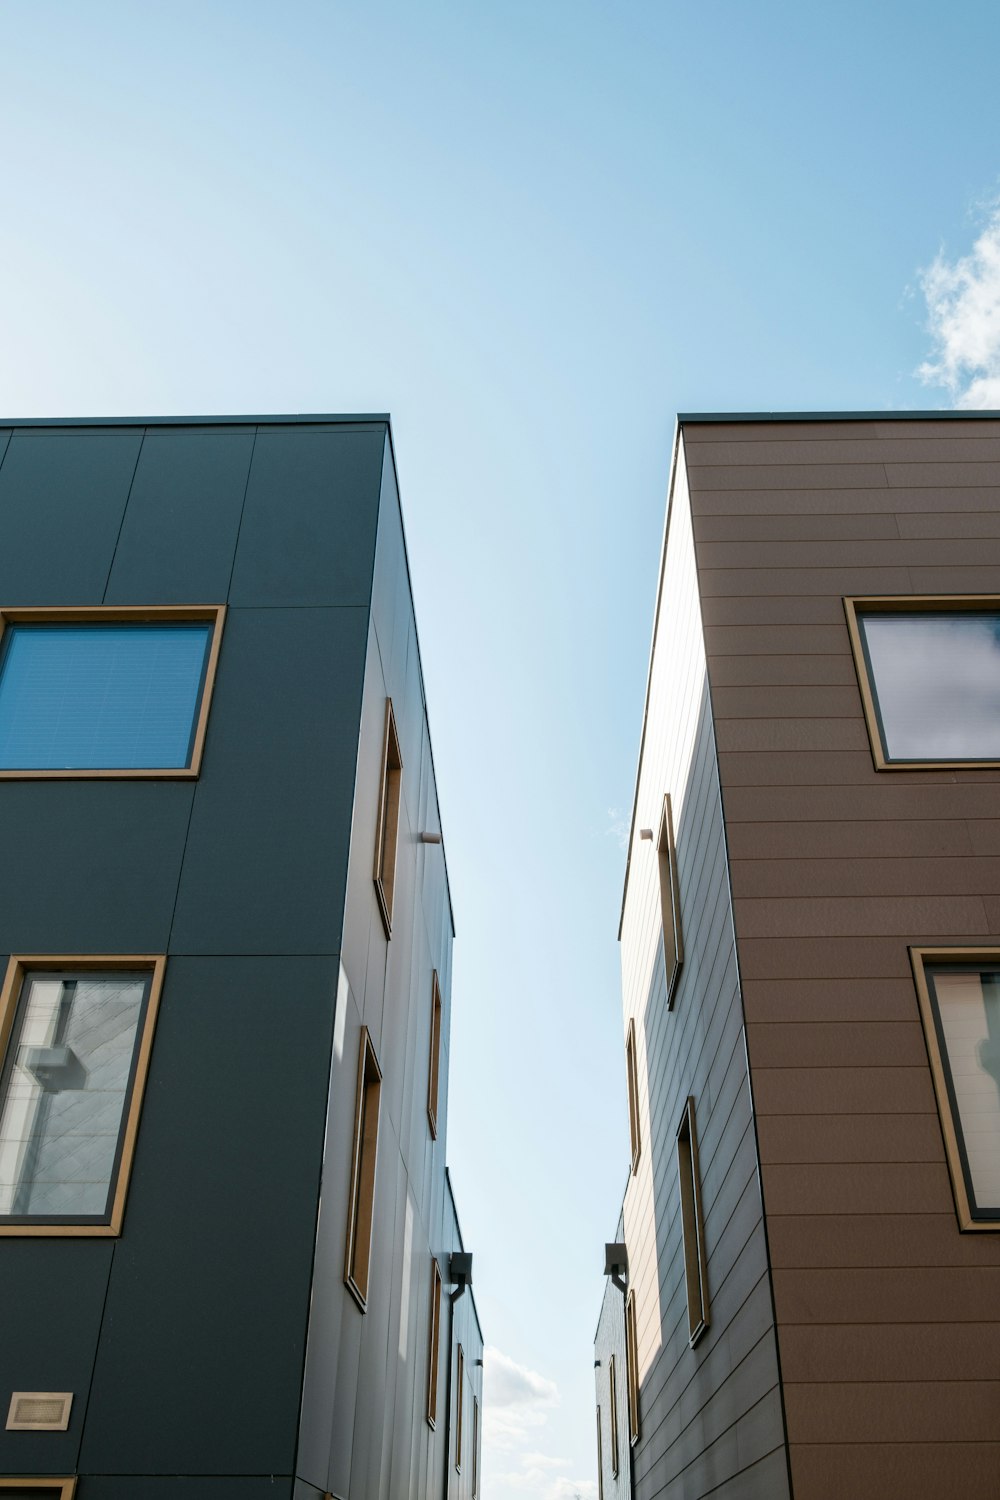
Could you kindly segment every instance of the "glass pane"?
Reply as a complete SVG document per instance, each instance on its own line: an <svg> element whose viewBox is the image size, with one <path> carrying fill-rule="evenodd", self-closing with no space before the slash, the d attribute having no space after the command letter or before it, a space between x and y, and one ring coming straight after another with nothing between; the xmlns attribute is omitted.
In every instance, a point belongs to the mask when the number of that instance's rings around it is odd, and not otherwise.
<svg viewBox="0 0 1000 1500"><path fill-rule="evenodd" d="M132 973L66 975L36 972L25 975L0 1084L0 1214L16 1217L106 1217L143 1002L149 985L149 975Z"/></svg>
<svg viewBox="0 0 1000 1500"><path fill-rule="evenodd" d="M898 760L1000 760L1000 612L985 614L871 614L859 617L887 758Z"/></svg>
<svg viewBox="0 0 1000 1500"><path fill-rule="evenodd" d="M1000 972L936 971L932 977L958 1116L958 1126L966 1158L972 1201L978 1210L1000 1210Z"/></svg>
<svg viewBox="0 0 1000 1500"><path fill-rule="evenodd" d="M104 769L183 768L189 761L212 625L202 624L11 624L5 629L0 684L0 769Z"/></svg>

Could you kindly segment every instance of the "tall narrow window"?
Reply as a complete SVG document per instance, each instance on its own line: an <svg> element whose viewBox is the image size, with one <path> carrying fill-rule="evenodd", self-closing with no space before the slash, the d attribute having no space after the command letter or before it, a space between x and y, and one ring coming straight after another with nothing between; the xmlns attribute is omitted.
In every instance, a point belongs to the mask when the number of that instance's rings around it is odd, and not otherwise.
<svg viewBox="0 0 1000 1500"><path fill-rule="evenodd" d="M115 1235L120 1232L165 962L163 957L15 956L10 959L0 999L0 1235Z"/></svg>
<svg viewBox="0 0 1000 1500"><path fill-rule="evenodd" d="M596 1426L598 1470L598 1500L604 1500L603 1475L602 1435L601 1420L601 1408L599 1404L596 1409Z"/></svg>
<svg viewBox="0 0 1000 1500"><path fill-rule="evenodd" d="M386 936L391 936L400 807L402 761L393 712L391 699L386 699L380 791L374 867L374 882Z"/></svg>
<svg viewBox="0 0 1000 1500"><path fill-rule="evenodd" d="M658 856L663 948L664 953L668 1008L672 1008L683 957L683 943L676 855L670 794L664 796L658 840Z"/></svg>
<svg viewBox="0 0 1000 1500"><path fill-rule="evenodd" d="M464 1353L463 1348L460 1343L457 1347L456 1374L457 1391L456 1396L456 1448L455 1467L460 1473L462 1462L463 1428L464 1372Z"/></svg>
<svg viewBox="0 0 1000 1500"><path fill-rule="evenodd" d="M478 1492L479 1446L479 1405L478 1401L474 1396L473 1401L472 1469L472 1485L471 1490L472 1500L477 1500Z"/></svg>
<svg viewBox="0 0 1000 1500"><path fill-rule="evenodd" d="M197 775L204 741L209 701L220 644L224 608L204 607L37 609L0 609L0 777L191 777Z"/></svg>
<svg viewBox="0 0 1000 1500"><path fill-rule="evenodd" d="M427 1111L432 1137L437 1138L437 1128L442 1017L442 1003L437 970L433 974L428 1085Z"/></svg>
<svg viewBox="0 0 1000 1500"><path fill-rule="evenodd" d="M996 949L911 949L923 1023L960 1227L964 1230L1000 1230L1000 950Z"/></svg>
<svg viewBox="0 0 1000 1500"><path fill-rule="evenodd" d="M381 1073L367 1027L362 1027L359 1059L345 1266L345 1281L364 1312L367 1305L374 1207L374 1200L381 1080Z"/></svg>
<svg viewBox="0 0 1000 1500"><path fill-rule="evenodd" d="M632 1173L636 1173L641 1150L638 1090L638 1078L635 1027L634 1018L630 1018L626 1044L627 1084Z"/></svg>
<svg viewBox="0 0 1000 1500"><path fill-rule="evenodd" d="M51 1478L24 1477L20 1478L0 1478L0 1495L3 1500L73 1500L76 1486L76 1478Z"/></svg>
<svg viewBox="0 0 1000 1500"><path fill-rule="evenodd" d="M611 1355L609 1361L609 1410L611 1449L611 1472L613 1477L617 1477L619 1470L619 1454L618 1421L615 1356Z"/></svg>
<svg viewBox="0 0 1000 1500"><path fill-rule="evenodd" d="M426 1419L432 1429L436 1427L440 1333L440 1317L442 1282L437 1259L432 1256L432 1267L428 1351L428 1370Z"/></svg>
<svg viewBox="0 0 1000 1500"><path fill-rule="evenodd" d="M709 1325L708 1289L695 1117L695 1100L689 1096L677 1132L677 1150L690 1344L694 1346Z"/></svg>
<svg viewBox="0 0 1000 1500"><path fill-rule="evenodd" d="M626 1301L626 1354L628 1409L630 1433L630 1441L633 1445L640 1436L638 1365L635 1295L634 1290L629 1292Z"/></svg>

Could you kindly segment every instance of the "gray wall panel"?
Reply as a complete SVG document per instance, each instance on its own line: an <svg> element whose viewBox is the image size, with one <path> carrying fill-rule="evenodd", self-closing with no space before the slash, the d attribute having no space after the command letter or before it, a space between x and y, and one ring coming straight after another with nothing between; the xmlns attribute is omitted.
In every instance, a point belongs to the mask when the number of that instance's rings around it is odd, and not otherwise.
<svg viewBox="0 0 1000 1500"><path fill-rule="evenodd" d="M0 787L0 804L6 847L17 852L0 866L0 945L13 952L94 953L165 952L194 786L190 782L68 781L7 782Z"/></svg>
<svg viewBox="0 0 1000 1500"><path fill-rule="evenodd" d="M336 961L325 959L172 959L168 966L123 1232L115 1257L81 1464L95 1472L282 1473L292 1469L307 1314L337 970Z"/></svg>
<svg viewBox="0 0 1000 1500"><path fill-rule="evenodd" d="M233 604L256 606L313 605L370 605L385 427L375 423L369 430L332 432L288 431L260 434L256 441L239 540L231 596Z"/></svg>
<svg viewBox="0 0 1000 1500"><path fill-rule="evenodd" d="M17 429L12 437L0 473L0 526L4 538L0 553L0 602L4 605L101 604L142 438L142 428L101 432L61 429Z"/></svg>
<svg viewBox="0 0 1000 1500"><path fill-rule="evenodd" d="M254 437L253 429L237 432L185 429L168 432L150 432L144 441L114 559L104 602L119 604L174 603L221 603L227 598Z"/></svg>
<svg viewBox="0 0 1000 1500"><path fill-rule="evenodd" d="M339 951L368 617L363 609L231 610L227 619L201 777L197 787L172 936L172 948L185 952L315 953Z"/></svg>
<svg viewBox="0 0 1000 1500"><path fill-rule="evenodd" d="M270 1475L230 1477L130 1475L126 1477L85 1474L78 1483L75 1500L291 1500L293 1480L288 1476Z"/></svg>

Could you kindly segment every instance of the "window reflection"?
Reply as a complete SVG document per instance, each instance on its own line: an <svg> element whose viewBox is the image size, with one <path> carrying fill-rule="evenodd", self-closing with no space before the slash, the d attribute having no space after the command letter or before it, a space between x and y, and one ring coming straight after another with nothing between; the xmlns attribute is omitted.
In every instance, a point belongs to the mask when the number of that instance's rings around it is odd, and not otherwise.
<svg viewBox="0 0 1000 1500"><path fill-rule="evenodd" d="M1000 760L1000 613L924 613L902 614L872 613L858 615L886 760Z"/></svg>
<svg viewBox="0 0 1000 1500"><path fill-rule="evenodd" d="M938 969L927 973L943 1044L944 1063L948 1074L970 1197L974 1211L993 1217L1000 1214L1000 972Z"/></svg>

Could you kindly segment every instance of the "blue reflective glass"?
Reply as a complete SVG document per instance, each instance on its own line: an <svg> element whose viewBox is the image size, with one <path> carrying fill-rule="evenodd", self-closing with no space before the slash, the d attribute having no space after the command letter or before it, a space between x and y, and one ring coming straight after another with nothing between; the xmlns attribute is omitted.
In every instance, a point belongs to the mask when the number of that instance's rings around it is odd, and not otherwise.
<svg viewBox="0 0 1000 1500"><path fill-rule="evenodd" d="M0 769L180 769L189 764L212 630L210 622L160 624L10 624L4 631L0 678Z"/></svg>

